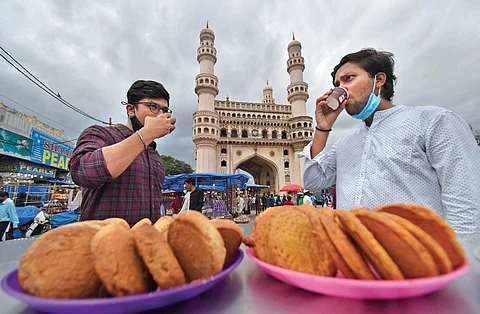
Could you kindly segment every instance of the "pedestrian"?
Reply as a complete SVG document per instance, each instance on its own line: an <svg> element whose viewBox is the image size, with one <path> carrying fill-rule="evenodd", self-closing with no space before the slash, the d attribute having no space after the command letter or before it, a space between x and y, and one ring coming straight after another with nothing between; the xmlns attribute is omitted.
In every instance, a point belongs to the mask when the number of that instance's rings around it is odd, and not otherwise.
<svg viewBox="0 0 480 314"><path fill-rule="evenodd" d="M0 241L6 241L6 235L10 228L16 229L18 228L19 220L14 203L9 197L9 193L4 191L0 191Z"/></svg>

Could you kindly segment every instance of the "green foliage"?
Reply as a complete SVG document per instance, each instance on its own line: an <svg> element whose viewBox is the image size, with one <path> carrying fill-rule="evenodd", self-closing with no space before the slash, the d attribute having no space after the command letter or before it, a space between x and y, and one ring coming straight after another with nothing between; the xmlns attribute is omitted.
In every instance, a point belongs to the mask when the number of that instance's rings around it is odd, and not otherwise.
<svg viewBox="0 0 480 314"><path fill-rule="evenodd" d="M187 163L183 161L174 158L174 157L167 155L161 155L162 160L164 164L166 167L166 174L167 176L180 174L187 173L193 173L194 171L191 166Z"/></svg>

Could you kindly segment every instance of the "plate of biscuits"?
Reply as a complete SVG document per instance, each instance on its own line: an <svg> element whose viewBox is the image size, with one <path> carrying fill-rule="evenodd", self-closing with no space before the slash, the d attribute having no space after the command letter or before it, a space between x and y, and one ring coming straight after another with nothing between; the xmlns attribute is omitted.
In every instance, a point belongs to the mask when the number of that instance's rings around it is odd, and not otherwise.
<svg viewBox="0 0 480 314"><path fill-rule="evenodd" d="M210 220L196 211L187 211L173 218L163 216L154 224L148 219L143 219L131 228L124 219L112 218L99 221L85 221L63 226L49 231L34 241L21 258L18 269L6 275L2 281L2 287L6 293L26 303L36 310L55 313L134 313L163 307L198 296L220 282L239 265L243 258L243 253L239 248L243 236L241 230L232 220Z"/></svg>
<svg viewBox="0 0 480 314"><path fill-rule="evenodd" d="M392 204L370 209L364 208L354 208L349 211L327 208L317 209L310 205L274 207L259 215L255 221L253 232L244 239L249 257L266 272L279 280L296 287L317 293L339 297L359 299L401 299L421 296L437 291L468 272L470 266L452 228L443 219L430 209L412 204Z"/></svg>

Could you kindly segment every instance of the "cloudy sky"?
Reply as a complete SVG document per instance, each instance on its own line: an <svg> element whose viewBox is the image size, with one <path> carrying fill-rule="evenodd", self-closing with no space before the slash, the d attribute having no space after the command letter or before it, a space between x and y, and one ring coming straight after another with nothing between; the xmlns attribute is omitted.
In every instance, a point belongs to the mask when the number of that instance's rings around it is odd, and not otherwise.
<svg viewBox="0 0 480 314"><path fill-rule="evenodd" d="M186 161L194 167L192 133L192 115L197 109L197 97L194 91L194 79L199 71L196 55L200 32L207 20L216 37L217 61L214 72L219 78L219 99L224 99L228 93L230 100L260 102L266 78L274 89L276 103L286 104L289 77L286 71L287 47L293 33L302 44L306 67L303 78L309 85L310 98L307 103L307 113L313 116L315 99L331 87L330 71L343 55L369 46L395 53L397 82L394 103L408 105L438 105L455 111L476 129L480 129L479 62L480 32L480 0L451 1L370 0L352 1L327 0L309 1L161 1L157 0L129 1L66 1L2 0L1 5L0 45L50 88L81 110L104 121L111 117L114 123L126 123L125 108L120 104L132 82L138 79L152 79L162 82L171 94L171 106L177 119L177 129L170 135L157 141L159 152ZM0 93L24 106L18 105L2 96L0 98L5 104L66 132L69 137L77 138L82 130L95 122L74 112L52 98L29 81L0 58ZM337 121L329 139L329 145L357 123L344 112ZM40 116L25 108L36 111Z"/></svg>

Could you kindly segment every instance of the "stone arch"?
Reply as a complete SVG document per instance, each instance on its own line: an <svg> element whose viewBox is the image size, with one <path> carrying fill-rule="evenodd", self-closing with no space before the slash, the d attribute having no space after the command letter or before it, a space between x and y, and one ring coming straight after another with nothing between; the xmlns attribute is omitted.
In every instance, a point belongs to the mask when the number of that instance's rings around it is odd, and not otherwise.
<svg viewBox="0 0 480 314"><path fill-rule="evenodd" d="M279 187L279 171L277 165L270 159L258 154L253 154L239 160L232 169L233 170L241 169L247 172L252 175L256 184L266 185L267 181L267 172L270 182L270 191L276 194L281 187Z"/></svg>

